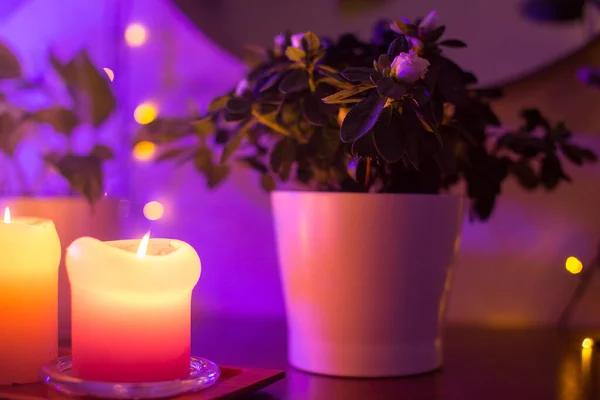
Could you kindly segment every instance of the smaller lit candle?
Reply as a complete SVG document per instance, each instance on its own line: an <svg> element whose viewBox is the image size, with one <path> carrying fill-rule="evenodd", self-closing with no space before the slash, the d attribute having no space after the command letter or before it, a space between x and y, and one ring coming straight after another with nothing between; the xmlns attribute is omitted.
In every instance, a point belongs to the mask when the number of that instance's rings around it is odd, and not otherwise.
<svg viewBox="0 0 600 400"><path fill-rule="evenodd" d="M72 296L72 362L74 375L87 380L110 382L152 382L188 377L190 370L191 313L191 299L192 291L200 276L201 267L199 257L193 248L185 242L168 239L150 239L148 234L141 240L131 240L104 242L88 237L78 239L68 247L66 262Z"/></svg>
<svg viewBox="0 0 600 400"><path fill-rule="evenodd" d="M57 357L58 347L57 337L58 271L61 254L60 242L53 221L45 219L28 217L11 218L10 211L6 207L0 229L0 385L16 383L27 383L37 381L40 367L47 362Z"/></svg>

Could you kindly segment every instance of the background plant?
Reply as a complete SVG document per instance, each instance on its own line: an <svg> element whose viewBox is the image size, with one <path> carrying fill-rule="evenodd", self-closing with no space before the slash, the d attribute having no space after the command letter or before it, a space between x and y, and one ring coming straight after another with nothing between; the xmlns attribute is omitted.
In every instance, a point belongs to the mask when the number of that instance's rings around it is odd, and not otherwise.
<svg viewBox="0 0 600 400"><path fill-rule="evenodd" d="M143 129L138 137L166 145L159 159L193 160L197 169L206 176L209 186L215 187L227 176L229 160L237 160L259 171L263 188L273 191L277 181L285 182L291 178L312 190L333 191L437 194L464 180L468 197L472 200L472 217L484 220L490 216L504 180L512 174L526 190L541 187L552 190L563 180L570 180L562 168L561 154L577 165L597 160L593 153L570 142L571 133L562 123L552 124L534 108L522 111L523 126L513 131L501 130L501 123L490 107L490 101L502 95L498 89L478 89L475 75L462 69L443 54L443 47L466 47L462 41L443 38L445 27L439 25L434 11L423 19L378 23L370 42L363 42L352 35L343 35L334 42L311 33L278 35L270 49L255 49L249 61L250 71L234 90L211 103L206 114L189 124L183 119L159 120ZM217 149L221 161L216 161L212 149Z"/></svg>
<svg viewBox="0 0 600 400"><path fill-rule="evenodd" d="M91 204L103 195L103 163L113 158L113 154L110 148L96 142L86 155L73 150L74 133L81 125L90 125L95 129L101 127L109 118L115 109L116 101L105 76L95 67L86 51L81 51L65 64L61 63L54 55L50 55L50 64L64 86L60 88L50 85L45 77L29 80L24 77L21 66L16 56L5 46L0 43L0 150L13 166L17 174L21 195L36 195L38 185L43 181L49 171L56 171L68 181L71 190L84 195ZM48 167L33 183L28 181L25 168L16 156L19 148L30 138L38 142L50 141L39 128L45 125L51 126L53 130L64 138L62 149L44 152L41 156ZM12 100L21 95L31 95L43 98L44 107L26 107ZM69 97L67 101L59 101L56 95L58 89L66 90Z"/></svg>

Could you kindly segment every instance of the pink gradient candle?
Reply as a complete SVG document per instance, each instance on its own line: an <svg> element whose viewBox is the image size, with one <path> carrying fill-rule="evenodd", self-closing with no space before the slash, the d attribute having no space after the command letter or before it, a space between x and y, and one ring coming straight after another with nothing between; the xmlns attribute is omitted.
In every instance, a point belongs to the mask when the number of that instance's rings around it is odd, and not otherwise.
<svg viewBox="0 0 600 400"><path fill-rule="evenodd" d="M71 289L72 317L72 355L73 375L83 379L108 382L150 382L176 379L188 376L190 371L191 309L191 293L200 276L201 268L200 260L194 249L185 242L167 239L148 239L148 235L141 241L131 240L104 242L88 237L78 239L69 246L66 256L66 263Z"/></svg>

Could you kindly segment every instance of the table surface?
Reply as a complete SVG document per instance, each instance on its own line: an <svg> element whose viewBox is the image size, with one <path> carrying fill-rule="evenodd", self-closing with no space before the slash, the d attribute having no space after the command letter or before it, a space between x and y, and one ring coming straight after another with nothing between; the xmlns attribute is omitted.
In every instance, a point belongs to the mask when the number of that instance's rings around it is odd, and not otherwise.
<svg viewBox="0 0 600 400"><path fill-rule="evenodd" d="M452 326L445 329L444 369L435 373L397 379L341 379L308 374L289 368L286 358L286 328L284 319L198 316L194 318L192 352L221 364L286 370L287 376L284 380L243 399L352 400L408 399L415 400L466 400L475 399L498 400L502 399L559 400L600 399L600 351L593 349L591 367L588 372L582 371L581 342L583 338L600 332L562 332L551 329L526 330L520 329L498 329Z"/></svg>

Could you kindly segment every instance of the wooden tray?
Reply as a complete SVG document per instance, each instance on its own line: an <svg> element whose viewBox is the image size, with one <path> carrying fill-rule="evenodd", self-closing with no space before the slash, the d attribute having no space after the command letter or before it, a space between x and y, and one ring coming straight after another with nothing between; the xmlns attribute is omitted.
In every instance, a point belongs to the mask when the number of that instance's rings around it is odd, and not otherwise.
<svg viewBox="0 0 600 400"><path fill-rule="evenodd" d="M219 380L215 385L203 390L171 398L174 400L206 400L227 399L236 397L240 395L257 391L273 383L284 378L285 372L277 370L254 368L228 367L221 367L221 375ZM48 399L57 400L75 399L74 398L57 392L40 383L6 386L0 386L0 400L46 400Z"/></svg>

